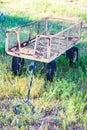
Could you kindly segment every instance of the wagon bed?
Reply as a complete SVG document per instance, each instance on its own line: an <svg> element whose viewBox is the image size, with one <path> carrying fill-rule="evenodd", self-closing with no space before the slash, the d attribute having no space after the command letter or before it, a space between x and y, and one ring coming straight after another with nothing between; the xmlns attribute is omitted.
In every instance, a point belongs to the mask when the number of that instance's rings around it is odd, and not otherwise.
<svg viewBox="0 0 87 130"><path fill-rule="evenodd" d="M43 62L48 63L52 61L71 48L77 44L78 44L81 39L81 34L82 22L76 22L73 20L68 20L57 18L45 18L31 23L11 29L10 29L6 31L6 50L7 54L14 56L28 59Z"/></svg>

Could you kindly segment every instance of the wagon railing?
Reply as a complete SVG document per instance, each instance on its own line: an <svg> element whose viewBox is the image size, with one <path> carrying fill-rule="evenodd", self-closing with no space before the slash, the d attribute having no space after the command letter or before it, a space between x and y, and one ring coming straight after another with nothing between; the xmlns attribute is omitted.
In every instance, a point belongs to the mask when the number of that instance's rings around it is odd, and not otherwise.
<svg viewBox="0 0 87 130"><path fill-rule="evenodd" d="M33 56L37 56L38 58L42 58L40 57L47 59L49 59L51 61L56 58L56 57L60 55L69 49L77 44L81 39L81 34L82 22L80 22L76 24L71 26L71 27L57 34L53 35L43 35L37 36L36 40L35 45Z"/></svg>
<svg viewBox="0 0 87 130"><path fill-rule="evenodd" d="M58 28L58 25L56 29L61 29L61 31L55 34L51 34L51 30L49 29L50 25L49 22L50 24L51 19L47 18L43 19L45 20L33 22L34 23L25 25L15 28L6 31L6 52L11 55L25 58L30 59L36 60L38 61L49 62L51 61L78 43L81 39L81 34L82 22L79 22L75 24L70 26L71 27L66 27L63 31L64 25L64 21L60 20L59 26L60 24L61 28Z"/></svg>

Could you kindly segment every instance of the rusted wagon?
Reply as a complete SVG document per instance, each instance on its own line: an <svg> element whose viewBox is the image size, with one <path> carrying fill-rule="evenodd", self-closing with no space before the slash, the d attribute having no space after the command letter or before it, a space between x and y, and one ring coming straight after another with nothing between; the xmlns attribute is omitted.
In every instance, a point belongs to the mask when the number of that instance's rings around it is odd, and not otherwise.
<svg viewBox="0 0 87 130"><path fill-rule="evenodd" d="M68 20L56 18L45 18L38 21L32 22L32 23L21 26L7 30L6 33L6 50L7 54L17 57L24 58L37 61L42 62L48 63L54 60L62 54L73 47L74 46L78 44L81 39L81 34L82 22L76 22L75 24L75 21L71 19Z"/></svg>

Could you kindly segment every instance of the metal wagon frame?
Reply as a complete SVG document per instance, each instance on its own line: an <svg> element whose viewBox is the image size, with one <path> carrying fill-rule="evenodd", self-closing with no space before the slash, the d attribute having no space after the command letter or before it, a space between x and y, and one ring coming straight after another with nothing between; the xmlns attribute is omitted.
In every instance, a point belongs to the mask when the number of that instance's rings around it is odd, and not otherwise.
<svg viewBox="0 0 87 130"><path fill-rule="evenodd" d="M54 60L62 54L71 48L79 43L81 39L81 34L82 34L81 30L82 26L82 22L73 23L75 22L73 20L69 20L53 18L45 18L40 20L29 24L21 26L11 29L7 30L6 33L6 50L7 54L14 56L28 59L37 61L42 62L48 63ZM53 21L57 21L61 22L59 23L61 27L61 31L54 34L51 34L48 29L48 25L51 20ZM29 32L28 39L25 41L21 42L20 38L20 34L22 28L23 30L25 27L29 28ZM17 43L13 46L9 47L9 35L11 35L13 33L13 35L15 35ZM31 37L32 33L32 27L36 25L37 27L37 31L34 37ZM44 30L40 34L40 28L42 20L44 21L44 25L42 25ZM70 25L64 29L64 26L67 23Z"/></svg>

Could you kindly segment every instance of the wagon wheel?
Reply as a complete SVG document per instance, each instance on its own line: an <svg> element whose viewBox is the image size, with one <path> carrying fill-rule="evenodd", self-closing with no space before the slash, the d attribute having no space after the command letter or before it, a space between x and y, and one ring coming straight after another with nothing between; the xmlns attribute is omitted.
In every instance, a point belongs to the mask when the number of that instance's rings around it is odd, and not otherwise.
<svg viewBox="0 0 87 130"><path fill-rule="evenodd" d="M73 47L66 52L66 57L69 58L70 62L70 64L75 63L78 59L78 48L77 47Z"/></svg>
<svg viewBox="0 0 87 130"><path fill-rule="evenodd" d="M53 62L48 63L46 67L46 71L45 69L46 73L46 80L47 80L52 82L53 80L54 75L56 70L56 62L55 61L51 61Z"/></svg>
<svg viewBox="0 0 87 130"><path fill-rule="evenodd" d="M24 59L13 56L12 59L12 71L15 75L20 74L21 69L24 65Z"/></svg>

